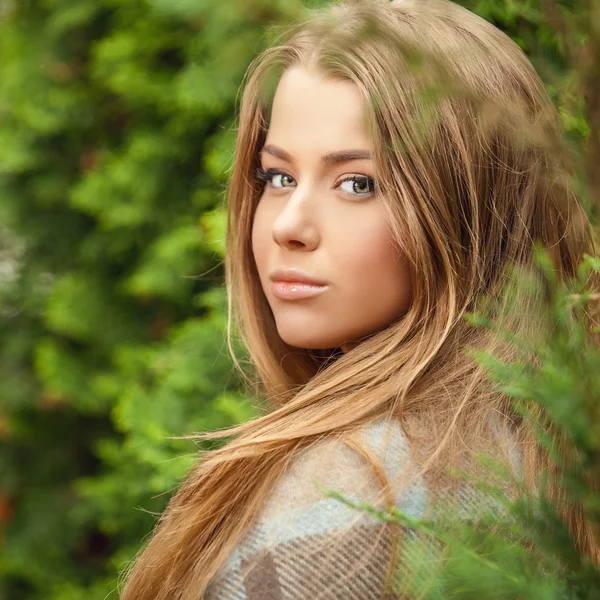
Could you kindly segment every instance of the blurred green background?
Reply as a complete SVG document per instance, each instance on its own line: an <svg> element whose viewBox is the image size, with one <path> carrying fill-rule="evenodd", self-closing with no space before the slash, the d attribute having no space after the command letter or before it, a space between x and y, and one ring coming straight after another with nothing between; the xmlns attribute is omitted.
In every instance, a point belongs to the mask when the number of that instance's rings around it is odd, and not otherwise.
<svg viewBox="0 0 600 600"><path fill-rule="evenodd" d="M243 421L257 413L253 401L244 395L228 357L225 337L226 303L223 285L224 193L234 149L236 97L247 65L271 40L270 25L296 18L304 8L328 3L279 0L0 0L0 600L99 600L116 597L117 576L148 535L173 490L194 461L198 448L193 442L166 438ZM577 96L569 90L569 73L556 32L542 13L539 1L474 0L462 3L507 32L529 55L559 106L568 133L576 143L589 133Z"/></svg>

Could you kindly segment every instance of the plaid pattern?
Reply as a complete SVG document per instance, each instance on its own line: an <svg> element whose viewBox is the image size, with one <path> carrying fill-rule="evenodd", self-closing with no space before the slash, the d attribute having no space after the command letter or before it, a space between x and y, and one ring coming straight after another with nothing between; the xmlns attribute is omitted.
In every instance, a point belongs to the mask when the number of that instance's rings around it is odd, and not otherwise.
<svg viewBox="0 0 600 600"><path fill-rule="evenodd" d="M262 548L253 555L239 561L239 567L225 569L212 585L208 597L216 599L280 600L335 599L341 598L352 600L380 599L385 581L386 571L384 567L388 564L392 547L390 539L384 535L378 544L373 545L373 539L378 537L376 529L363 526L353 526L343 537L343 542L325 534L297 538L270 548ZM364 548L370 545L374 547L369 561L364 564Z"/></svg>
<svg viewBox="0 0 600 600"><path fill-rule="evenodd" d="M377 504L380 486L371 470L355 452L339 441L327 439L314 444L295 459L290 469L276 486L253 527L238 545L205 594L206 600L381 600L392 551L392 541L389 529L369 515L352 509L334 499L325 497L312 483L317 480L324 488L338 491L351 500ZM400 426L394 422L380 420L361 430L362 439L381 462L390 480L399 474L407 463L408 445ZM421 480L417 480L396 498L397 508L412 516L422 515L426 505L426 493Z"/></svg>
<svg viewBox="0 0 600 600"><path fill-rule="evenodd" d="M355 502L364 501L377 506L381 487L370 468L350 447L334 439L324 439L299 454L271 493L255 524L241 541L207 590L203 600L399 600L398 596L383 594L392 550L392 539L388 527L367 514L353 509L332 498L327 497L313 484L316 480L323 488L337 491ZM380 462L393 488L400 490L395 497L397 509L412 517L424 516L427 503L427 494L421 479L414 479L410 487L394 485L405 477L410 466L408 443L398 422L381 419L361 429L362 439ZM439 562L438 550L430 545L420 545L415 532L403 530L395 576L420 585L419 575L427 575ZM457 518L474 518L481 512L503 510L492 498L466 485L459 490ZM520 455L510 435L498 428L498 438L507 441L511 467L517 476L521 471ZM443 491L439 497L443 506Z"/></svg>

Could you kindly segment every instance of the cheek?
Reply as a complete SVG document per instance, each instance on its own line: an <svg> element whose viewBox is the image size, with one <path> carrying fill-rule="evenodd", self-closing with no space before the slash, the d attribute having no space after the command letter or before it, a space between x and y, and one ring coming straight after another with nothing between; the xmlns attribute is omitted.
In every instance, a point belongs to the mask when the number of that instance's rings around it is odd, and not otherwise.
<svg viewBox="0 0 600 600"><path fill-rule="evenodd" d="M257 209L253 221L251 240L253 255L261 280L268 274L264 272L268 267L267 258L268 260L268 248L271 240L270 231L263 212Z"/></svg>
<svg viewBox="0 0 600 600"><path fill-rule="evenodd" d="M350 271L358 272L364 277L370 277L383 270L388 270L394 262L394 249L391 237L385 223L377 220L370 222L363 222L359 227L355 227L352 231L348 231L347 242L342 260Z"/></svg>
<svg viewBox="0 0 600 600"><path fill-rule="evenodd" d="M354 231L353 236L349 241L346 252L342 258L343 270L347 275L345 282L358 299L367 302L388 302L392 305L399 303L404 305L411 292L411 284L410 271L406 260L394 245L392 236L388 229L385 220L381 219Z"/></svg>

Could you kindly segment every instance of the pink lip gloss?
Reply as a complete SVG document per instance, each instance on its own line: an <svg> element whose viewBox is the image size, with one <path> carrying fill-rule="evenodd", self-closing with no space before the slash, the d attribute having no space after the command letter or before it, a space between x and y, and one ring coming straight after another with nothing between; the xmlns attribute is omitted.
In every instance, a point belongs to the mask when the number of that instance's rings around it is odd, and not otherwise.
<svg viewBox="0 0 600 600"><path fill-rule="evenodd" d="M320 294L326 290L328 286L326 285L317 285L300 282L280 281L275 281L272 285L272 292L274 296L281 299L290 300L311 298Z"/></svg>

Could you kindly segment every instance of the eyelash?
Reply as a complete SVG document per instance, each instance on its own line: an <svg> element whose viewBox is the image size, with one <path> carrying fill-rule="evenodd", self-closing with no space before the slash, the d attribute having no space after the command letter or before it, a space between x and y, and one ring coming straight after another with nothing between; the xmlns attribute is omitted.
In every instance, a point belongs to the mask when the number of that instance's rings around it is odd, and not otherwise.
<svg viewBox="0 0 600 600"><path fill-rule="evenodd" d="M352 194L348 192L344 192L357 197L367 197L374 193L376 186L375 181L370 177L363 175L354 175L343 178L338 184L338 186L347 181L360 182L372 182L372 185L369 185L369 192L360 194ZM278 169L269 169L265 171L260 167L256 167L256 178L263 182L271 182L275 175L280 175L289 176L288 174ZM284 189L282 188L274 188L277 189Z"/></svg>

